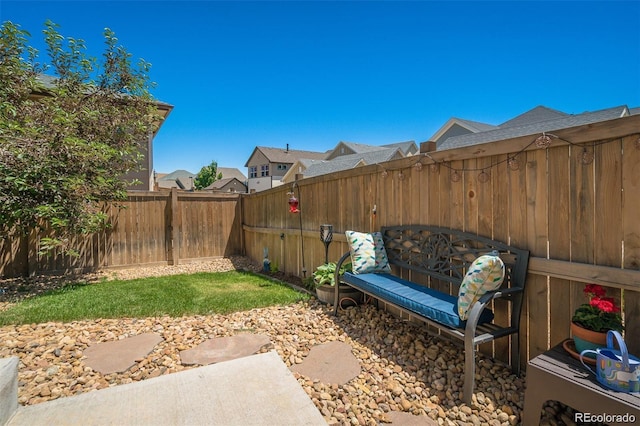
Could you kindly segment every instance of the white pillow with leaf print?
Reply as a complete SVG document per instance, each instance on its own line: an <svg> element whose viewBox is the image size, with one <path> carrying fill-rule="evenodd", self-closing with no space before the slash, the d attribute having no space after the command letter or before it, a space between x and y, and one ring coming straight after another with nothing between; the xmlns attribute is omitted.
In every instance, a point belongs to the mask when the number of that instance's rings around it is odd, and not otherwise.
<svg viewBox="0 0 640 426"><path fill-rule="evenodd" d="M352 270L354 274L361 274L379 272L390 272L390 267L382 239L382 235L378 232L370 234L352 231L346 231L345 234L349 245L352 265Z"/></svg>
<svg viewBox="0 0 640 426"><path fill-rule="evenodd" d="M505 270L503 262L497 254L489 254L478 257L471 265L460 286L458 297L458 314L461 320L467 320L469 311L474 303L482 297L486 292L498 289L501 285L504 279Z"/></svg>

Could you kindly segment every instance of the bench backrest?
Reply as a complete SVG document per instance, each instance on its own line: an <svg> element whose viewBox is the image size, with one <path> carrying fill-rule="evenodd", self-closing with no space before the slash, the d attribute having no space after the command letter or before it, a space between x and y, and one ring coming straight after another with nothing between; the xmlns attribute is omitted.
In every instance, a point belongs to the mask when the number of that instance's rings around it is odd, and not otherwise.
<svg viewBox="0 0 640 426"><path fill-rule="evenodd" d="M503 287L515 287L524 288L528 264L529 254L528 250L519 249L497 241L470 233L442 227L423 225L406 225L400 226L383 227L381 230L390 264L425 274L436 279L459 285L464 277L468 268L477 257L497 250L505 265L505 278Z"/></svg>

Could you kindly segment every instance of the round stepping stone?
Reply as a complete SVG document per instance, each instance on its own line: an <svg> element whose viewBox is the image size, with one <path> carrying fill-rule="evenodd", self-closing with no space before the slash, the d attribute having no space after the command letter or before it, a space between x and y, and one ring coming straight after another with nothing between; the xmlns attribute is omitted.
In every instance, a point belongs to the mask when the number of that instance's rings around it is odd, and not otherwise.
<svg viewBox="0 0 640 426"><path fill-rule="evenodd" d="M266 345L271 344L269 337L265 335L245 333L234 336L209 339L194 348L180 352L180 357L182 364L189 365L195 364L206 365L236 359L254 354Z"/></svg>
<svg viewBox="0 0 640 426"><path fill-rule="evenodd" d="M343 342L337 341L333 341L312 347L308 355L301 364L298 364L291 367L292 371L328 384L345 384L354 378L360 373L361 369L360 363L357 358L353 355L351 346Z"/></svg>
<svg viewBox="0 0 640 426"><path fill-rule="evenodd" d="M438 422L425 415L421 415L417 416L407 412L389 411L391 412L386 413L392 425L411 426L438 426Z"/></svg>
<svg viewBox="0 0 640 426"><path fill-rule="evenodd" d="M104 374L125 372L135 364L136 360L146 357L158 343L162 342L163 338L159 335L154 333L146 333L116 341L100 343L88 347L84 352L85 359L84 363L94 370Z"/></svg>

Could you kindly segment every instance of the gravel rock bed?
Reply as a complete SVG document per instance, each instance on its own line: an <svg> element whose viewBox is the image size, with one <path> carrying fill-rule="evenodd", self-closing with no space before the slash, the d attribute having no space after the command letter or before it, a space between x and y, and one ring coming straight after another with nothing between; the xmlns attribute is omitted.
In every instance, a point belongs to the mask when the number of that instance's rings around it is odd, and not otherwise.
<svg viewBox="0 0 640 426"><path fill-rule="evenodd" d="M446 341L424 333L423 329L368 306L346 309L338 318L329 315L330 309L313 298L308 302L259 309L227 315L110 319L0 327L0 357L19 356L19 402L24 406L194 368L180 364L179 351L192 348L210 338L236 335L241 332L254 332L270 336L273 347L288 366L301 363L313 345L338 340L350 344L363 369L358 377L343 386L321 383L296 374L297 379L329 424L372 425L389 422L388 411L403 411L428 416L440 425L519 425L524 399L524 377L519 378L503 365L479 355L475 393L471 407L461 403L464 357L462 349ZM102 375L83 364L83 351L91 344L110 341L150 332L161 334L164 340L147 356L126 372ZM186 265L100 272L85 277L90 283L106 279L236 269L260 270L257 266L242 257ZM547 406L543 424L571 424L572 414L563 407ZM45 286L36 280L0 282L0 288L23 287L22 295L36 293ZM33 292L24 291L25 286Z"/></svg>

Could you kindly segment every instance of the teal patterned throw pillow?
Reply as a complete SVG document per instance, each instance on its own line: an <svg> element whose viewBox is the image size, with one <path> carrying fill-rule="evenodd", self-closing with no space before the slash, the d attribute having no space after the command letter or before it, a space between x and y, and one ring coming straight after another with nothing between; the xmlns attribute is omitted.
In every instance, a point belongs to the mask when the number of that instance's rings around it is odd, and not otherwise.
<svg viewBox="0 0 640 426"><path fill-rule="evenodd" d="M504 264L498 255L489 254L478 257L471 265L460 286L458 298L458 313L461 320L467 320L469 311L474 303L482 297L486 292L495 290L499 288L503 282L505 273Z"/></svg>
<svg viewBox="0 0 640 426"><path fill-rule="evenodd" d="M377 232L372 234L352 231L346 231L345 235L350 249L353 274L361 274L379 272L390 272L391 270L388 260L381 233Z"/></svg>

